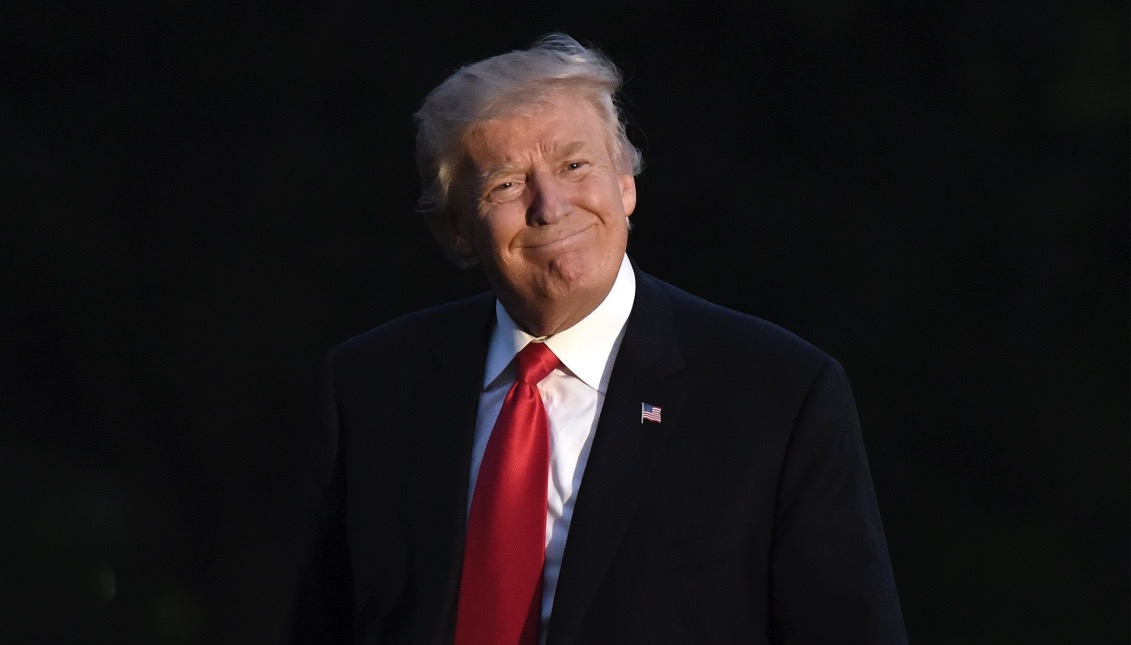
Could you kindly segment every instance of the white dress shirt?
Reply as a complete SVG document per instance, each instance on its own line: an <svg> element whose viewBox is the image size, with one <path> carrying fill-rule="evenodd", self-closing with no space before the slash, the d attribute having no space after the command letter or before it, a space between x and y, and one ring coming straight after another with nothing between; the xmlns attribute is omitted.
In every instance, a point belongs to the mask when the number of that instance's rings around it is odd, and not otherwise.
<svg viewBox="0 0 1131 645"><path fill-rule="evenodd" d="M482 391L479 400L472 453L468 507L469 512L478 473L489 438L507 393L515 378L514 356L531 341L543 341L561 361L562 366L552 372L538 386L547 412L550 437L550 463L540 643L544 643L577 490L580 484L616 356L634 300L636 288L634 273L626 255L610 292L598 307L575 325L550 337L537 339L519 328L500 303L496 302L496 323L489 341Z"/></svg>

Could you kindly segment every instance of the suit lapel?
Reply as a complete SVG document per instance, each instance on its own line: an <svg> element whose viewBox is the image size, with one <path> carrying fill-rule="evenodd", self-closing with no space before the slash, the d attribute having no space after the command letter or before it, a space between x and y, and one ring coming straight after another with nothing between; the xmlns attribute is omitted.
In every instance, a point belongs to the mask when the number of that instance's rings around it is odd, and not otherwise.
<svg viewBox="0 0 1131 645"><path fill-rule="evenodd" d="M408 474L407 509L412 575L414 582L411 632L416 643L451 643L466 522L466 510L471 449L486 352L486 339L493 313L493 298L484 296L462 326L453 334L439 342L431 358L432 364L416 389L412 403L414 424Z"/></svg>
<svg viewBox="0 0 1131 645"><path fill-rule="evenodd" d="M555 597L548 639L550 645L574 632L591 603L619 547L639 501L646 491L652 468L668 437L679 423L683 399L680 375L683 363L669 301L654 280L637 271L637 293L615 364L575 506ZM661 408L662 423L641 420L641 404L650 404Z"/></svg>

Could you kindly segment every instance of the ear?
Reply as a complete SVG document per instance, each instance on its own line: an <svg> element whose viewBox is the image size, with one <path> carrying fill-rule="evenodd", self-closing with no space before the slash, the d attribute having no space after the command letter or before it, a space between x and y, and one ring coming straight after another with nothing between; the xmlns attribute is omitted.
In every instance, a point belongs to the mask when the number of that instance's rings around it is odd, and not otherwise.
<svg viewBox="0 0 1131 645"><path fill-rule="evenodd" d="M470 239L461 226L459 215L450 207L442 211L434 212L426 214L426 221L432 234L445 256L459 267L464 268L474 265L476 261L473 247Z"/></svg>
<svg viewBox="0 0 1131 645"><path fill-rule="evenodd" d="M623 208L626 216L630 216L635 209L637 196L634 176L630 174L623 174L619 176L620 190Z"/></svg>

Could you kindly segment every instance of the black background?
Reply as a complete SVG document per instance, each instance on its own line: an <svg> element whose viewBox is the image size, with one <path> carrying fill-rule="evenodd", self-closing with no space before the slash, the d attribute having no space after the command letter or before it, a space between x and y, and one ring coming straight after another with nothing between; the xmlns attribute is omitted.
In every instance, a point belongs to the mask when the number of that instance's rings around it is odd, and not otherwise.
<svg viewBox="0 0 1131 645"><path fill-rule="evenodd" d="M690 291L788 327L841 359L853 379L909 631L915 643L1128 642L1128 12L1124 3L913 3L813 0L772 6L706 2L536 5L428 4L411 7L298 2L265 4L172 1L6 5L0 18L0 146L3 150L1 364L8 370L0 400L1 633L18 643L271 643L277 641L295 567L306 432L313 425L313 385L321 357L333 343L398 314L480 290L482 278L447 267L415 213L412 113L425 93L460 64L528 44L540 34L560 29L601 48L624 68L630 136L646 153L629 251L643 268Z"/></svg>

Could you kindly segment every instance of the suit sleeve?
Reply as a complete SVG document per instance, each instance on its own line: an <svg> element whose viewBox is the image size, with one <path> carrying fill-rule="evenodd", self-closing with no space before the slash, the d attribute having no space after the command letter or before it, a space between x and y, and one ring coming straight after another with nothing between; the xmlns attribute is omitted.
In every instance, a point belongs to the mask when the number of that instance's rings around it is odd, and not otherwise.
<svg viewBox="0 0 1131 645"><path fill-rule="evenodd" d="M819 643L902 644L907 640L881 522L850 386L841 366L830 358L825 362L811 384L792 431L779 484L771 560L771 637L778 643Z"/></svg>
<svg viewBox="0 0 1131 645"><path fill-rule="evenodd" d="M352 607L350 570L344 518L345 502L345 479L332 365L332 360L327 360L322 381L322 413L318 430L311 443L312 467L306 508L308 524L303 555L304 562L291 608L285 643L292 645L333 645L351 642Z"/></svg>

